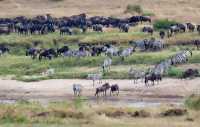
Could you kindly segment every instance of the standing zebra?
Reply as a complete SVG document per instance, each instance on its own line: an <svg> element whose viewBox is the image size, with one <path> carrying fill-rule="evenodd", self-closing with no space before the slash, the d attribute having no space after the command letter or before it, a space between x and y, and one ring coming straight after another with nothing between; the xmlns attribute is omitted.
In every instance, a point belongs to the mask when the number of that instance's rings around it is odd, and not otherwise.
<svg viewBox="0 0 200 127"><path fill-rule="evenodd" d="M130 56L133 52L133 50L134 52L133 47L130 47L125 49L121 52L120 56L122 57L122 61L124 61L124 58Z"/></svg>
<svg viewBox="0 0 200 127"><path fill-rule="evenodd" d="M141 70L133 69L133 67L131 67L128 72L129 78L134 80L134 84L137 84L138 79L141 79L143 82L143 80L145 76L145 72Z"/></svg>
<svg viewBox="0 0 200 127"><path fill-rule="evenodd" d="M83 88L84 87L80 84L73 84L73 88L74 96L80 96Z"/></svg>
<svg viewBox="0 0 200 127"><path fill-rule="evenodd" d="M183 50L185 51L182 51L178 53L173 56L172 55L171 62L172 60L172 65L180 64L185 63L188 61L188 57L191 56L192 56L192 51L188 50Z"/></svg>
<svg viewBox="0 0 200 127"><path fill-rule="evenodd" d="M87 79L90 80L94 81L93 82L93 88L95 84L96 79L97 80L100 81L97 83L102 83L102 77L103 77L102 73L94 73L92 74L88 74L88 75Z"/></svg>
<svg viewBox="0 0 200 127"><path fill-rule="evenodd" d="M108 58L105 59L102 66L103 72L110 70L110 67L112 63L112 59L108 57Z"/></svg>

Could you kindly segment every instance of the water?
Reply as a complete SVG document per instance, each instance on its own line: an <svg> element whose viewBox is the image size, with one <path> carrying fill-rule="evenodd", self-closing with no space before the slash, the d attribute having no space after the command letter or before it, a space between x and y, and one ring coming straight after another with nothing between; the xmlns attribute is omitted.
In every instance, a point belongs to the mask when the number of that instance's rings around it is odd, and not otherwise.
<svg viewBox="0 0 200 127"><path fill-rule="evenodd" d="M107 101L103 100L105 101L99 100L101 101L87 100L89 101L84 101L88 103L88 104L95 105L102 105L100 104L116 107L126 107L143 108L154 107L158 107L162 105L169 105L182 106L183 104L183 102L179 101L181 102L172 102L174 101L168 102L152 101L138 101L134 100L133 102L133 100L129 101L125 100L111 101ZM14 104L18 102L17 100L0 100L0 104ZM43 104L45 105L49 105L47 104L51 102L50 100L49 102L42 100L44 101L40 100L39 102L43 105Z"/></svg>

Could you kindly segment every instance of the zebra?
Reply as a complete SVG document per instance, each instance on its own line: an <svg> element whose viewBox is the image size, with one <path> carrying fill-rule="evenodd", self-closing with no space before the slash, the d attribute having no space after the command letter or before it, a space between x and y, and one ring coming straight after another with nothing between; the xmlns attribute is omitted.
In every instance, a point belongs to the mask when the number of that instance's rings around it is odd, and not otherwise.
<svg viewBox="0 0 200 127"><path fill-rule="evenodd" d="M105 51L105 55L110 57L115 56L117 56L119 51L120 50L116 47L112 47L114 46L111 47L103 50L107 50Z"/></svg>
<svg viewBox="0 0 200 127"><path fill-rule="evenodd" d="M103 77L102 73L94 73L92 74L88 74L87 78L88 80L92 80L93 82L93 88L95 84L95 82L96 80L100 81L97 83L102 83L102 77Z"/></svg>
<svg viewBox="0 0 200 127"><path fill-rule="evenodd" d="M122 51L120 55L122 57L122 61L124 61L124 58L130 56L131 55L133 51L133 47L128 47L130 48L127 48L123 50Z"/></svg>
<svg viewBox="0 0 200 127"><path fill-rule="evenodd" d="M80 84L73 84L73 88L74 96L80 96L83 88L84 87Z"/></svg>
<svg viewBox="0 0 200 127"><path fill-rule="evenodd" d="M137 84L138 79L142 79L142 82L145 76L145 72L142 70L137 70L132 68L134 67L131 67L128 72L129 78L134 80L134 84Z"/></svg>
<svg viewBox="0 0 200 127"><path fill-rule="evenodd" d="M103 72L105 72L107 69L107 71L110 70L110 67L112 63L112 59L108 57L109 58L104 59L104 61L102 65Z"/></svg>
<svg viewBox="0 0 200 127"><path fill-rule="evenodd" d="M192 51L188 50L183 50L185 51L182 51L178 53L171 57L172 65L180 64L185 63L188 61L188 57L191 56L192 56Z"/></svg>

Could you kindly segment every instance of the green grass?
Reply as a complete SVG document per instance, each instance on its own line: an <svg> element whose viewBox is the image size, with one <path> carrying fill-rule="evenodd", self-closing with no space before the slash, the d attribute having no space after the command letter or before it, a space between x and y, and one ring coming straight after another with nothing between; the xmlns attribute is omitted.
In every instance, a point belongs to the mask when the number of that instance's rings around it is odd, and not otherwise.
<svg viewBox="0 0 200 127"><path fill-rule="evenodd" d="M5 55L0 58L0 76L6 76L11 75L14 79L26 81L35 81L49 79L77 78L86 78L88 73L96 73L102 70L100 66L105 58L105 56L94 57L76 58L59 57L52 60L43 60L41 61L37 60L33 60L29 57L23 56L9 55ZM128 78L128 73L127 75L128 70L131 66L135 66L136 68L145 69L158 63L168 58L176 53L179 49L175 50L177 51L166 50L159 52L150 52L146 53L138 52L133 53L133 55L126 58L123 62L120 57L113 57L112 67L110 72L104 74L104 78L124 79ZM200 63L200 51L193 51L193 57L190 58L188 63ZM167 76L174 77L179 77L181 70L179 69L173 68L169 70L169 71ZM55 74L48 76L43 76L40 74L50 68L55 68Z"/></svg>

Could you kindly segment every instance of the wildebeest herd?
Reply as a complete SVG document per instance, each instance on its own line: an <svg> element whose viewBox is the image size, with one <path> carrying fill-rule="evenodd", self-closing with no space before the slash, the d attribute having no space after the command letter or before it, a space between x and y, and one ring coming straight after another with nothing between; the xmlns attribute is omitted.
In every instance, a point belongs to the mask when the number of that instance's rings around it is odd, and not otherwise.
<svg viewBox="0 0 200 127"><path fill-rule="evenodd" d="M40 15L32 18L28 18L24 16L21 16L13 18L0 18L0 35L3 34L8 34L12 32L15 32L21 35L42 34L47 34L53 32L57 31L56 30L60 31L60 35L69 34L69 35L73 34L72 29L73 28L77 28L81 29L83 33L87 31L88 27L94 30L92 31L103 32L103 27L109 27L118 28L123 32L128 32L130 26L135 26L137 23L142 22L151 22L151 18L150 18L146 16L134 16L127 18L117 18L109 17L97 16L86 18L86 14L82 13L84 14L74 15L69 17L65 17L57 18L53 17L49 14L45 15L46 16Z"/></svg>

